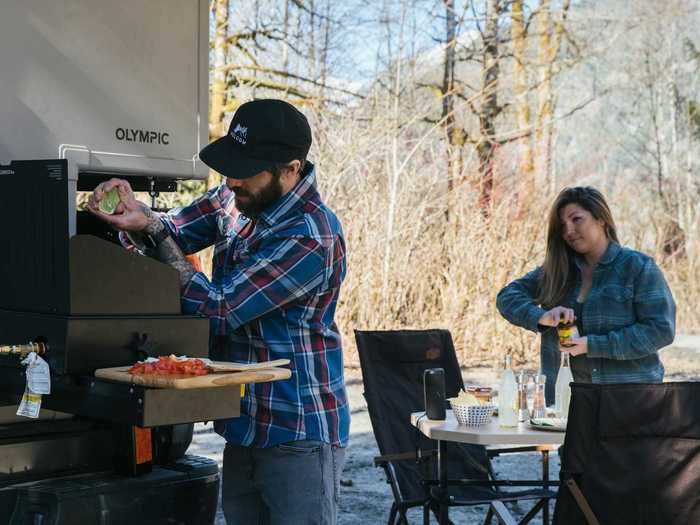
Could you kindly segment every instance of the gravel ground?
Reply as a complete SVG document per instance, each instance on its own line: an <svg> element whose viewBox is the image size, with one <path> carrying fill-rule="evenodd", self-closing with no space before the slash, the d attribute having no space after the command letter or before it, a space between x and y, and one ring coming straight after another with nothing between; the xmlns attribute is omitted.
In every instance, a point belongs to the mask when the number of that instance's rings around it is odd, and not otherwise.
<svg viewBox="0 0 700 525"><path fill-rule="evenodd" d="M392 500L390 488L386 482L382 469L373 467L373 457L379 454L373 435L365 401L362 395L362 382L358 372L350 369L347 373L347 389L352 412L351 433L342 480L339 520L339 525L370 525L386 523ZM673 346L663 350L661 354L666 370L666 381L700 380L700 336L678 336ZM541 463L539 453L523 453L494 458L494 469L499 477L514 479L538 479L541 474ZM224 442L213 430L212 425L196 424L194 439L188 453L208 457L217 461L221 464ZM484 522L485 506L450 509L450 519L459 524L475 524ZM497 376L491 368L464 370L465 382L486 385L497 385ZM558 479L559 459L554 452L550 461L550 478ZM516 516L523 516L529 508L529 503L509 505ZM409 511L409 520L411 524L421 523L422 516L419 510ZM216 525L226 525L220 509L217 515ZM539 517L531 523L542 524Z"/></svg>

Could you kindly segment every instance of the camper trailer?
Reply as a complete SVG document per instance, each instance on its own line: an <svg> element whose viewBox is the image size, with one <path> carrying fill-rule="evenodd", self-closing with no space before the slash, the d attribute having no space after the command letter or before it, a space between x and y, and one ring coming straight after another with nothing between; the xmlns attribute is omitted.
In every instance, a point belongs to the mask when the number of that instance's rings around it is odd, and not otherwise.
<svg viewBox="0 0 700 525"><path fill-rule="evenodd" d="M194 422L234 417L240 413L240 386L184 389L155 388L97 378L94 370L130 364L147 356L171 355L208 356L209 327L207 319L181 315L177 272L164 264L123 250L114 231L78 205L80 193L92 191L101 181L116 176L129 180L135 190L148 192L154 201L159 193L176 191L178 181L206 178L207 171L196 155L207 139L208 63L208 2L204 0L175 0L144 2L139 0L28 0L3 3L0 23L0 253L0 380L0 524L113 524L164 523L205 524L214 522L220 476L215 461L186 455ZM38 419L16 415L27 386L26 366L21 362L26 349L35 349L49 365L51 389L42 399Z"/></svg>

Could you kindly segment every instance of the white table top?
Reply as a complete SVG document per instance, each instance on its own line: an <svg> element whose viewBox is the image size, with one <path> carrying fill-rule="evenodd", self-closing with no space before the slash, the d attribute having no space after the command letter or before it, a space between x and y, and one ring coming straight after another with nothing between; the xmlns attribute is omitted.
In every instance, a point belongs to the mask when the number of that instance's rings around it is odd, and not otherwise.
<svg viewBox="0 0 700 525"><path fill-rule="evenodd" d="M429 420L424 416L425 412L412 413L410 422L429 438L436 440L486 445L506 444L513 445L560 445L564 442L565 432L533 430L527 423L519 423L517 427L509 428L499 428L497 417L493 417L490 423L479 427L471 427L459 424L453 414L452 410L447 410L446 420L442 421Z"/></svg>

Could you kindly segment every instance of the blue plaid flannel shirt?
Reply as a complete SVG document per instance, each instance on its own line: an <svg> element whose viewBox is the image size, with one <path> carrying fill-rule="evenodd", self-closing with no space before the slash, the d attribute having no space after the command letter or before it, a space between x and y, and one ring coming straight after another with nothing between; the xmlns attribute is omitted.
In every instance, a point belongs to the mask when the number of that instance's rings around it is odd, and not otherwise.
<svg viewBox="0 0 700 525"><path fill-rule="evenodd" d="M653 383L663 381L664 369L657 352L661 348L672 343L675 335L675 304L670 290L661 271L650 256L611 242L594 271L592 287L583 306L583 329L581 335L587 337L588 357L594 383ZM548 404L554 401L554 386L560 363L559 343L556 329L539 326L538 321L546 311L534 301L537 291L541 266L505 286L497 295L497 307L502 316L513 324L541 334L541 371L547 376L546 395ZM581 275L578 271L574 285L561 305L572 308L581 288ZM581 261L577 259L576 263L580 270Z"/></svg>

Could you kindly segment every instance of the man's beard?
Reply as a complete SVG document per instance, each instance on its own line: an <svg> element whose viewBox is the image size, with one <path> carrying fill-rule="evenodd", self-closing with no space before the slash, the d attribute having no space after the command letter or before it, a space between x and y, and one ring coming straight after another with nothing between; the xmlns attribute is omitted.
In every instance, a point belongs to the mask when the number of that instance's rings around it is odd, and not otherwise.
<svg viewBox="0 0 700 525"><path fill-rule="evenodd" d="M281 198L283 191L279 177L273 177L269 184L261 189L256 194L252 194L241 188L234 190L235 196L235 206L241 213L247 217L254 218L258 216L261 212L273 204ZM245 197L245 202L240 201L240 197Z"/></svg>

